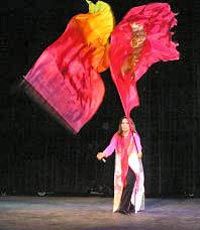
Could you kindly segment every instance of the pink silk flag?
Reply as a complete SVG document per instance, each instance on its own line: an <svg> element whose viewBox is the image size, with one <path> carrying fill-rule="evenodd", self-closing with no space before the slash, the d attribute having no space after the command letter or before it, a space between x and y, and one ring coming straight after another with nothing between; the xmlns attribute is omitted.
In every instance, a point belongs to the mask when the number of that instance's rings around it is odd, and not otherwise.
<svg viewBox="0 0 200 230"><path fill-rule="evenodd" d="M95 5L89 1L88 2L92 12L75 16L71 19L64 33L51 45L45 50L25 77L25 80L33 93L41 100L45 102L47 108L68 127L72 129L73 132L77 133L85 123L89 121L96 112L100 105L103 99L105 90L104 85L99 73L105 70L109 66L108 59L108 39L113 28L114 20L108 4L102 2L98 3L98 10L95 9ZM97 30L94 30L96 23L101 23Z"/></svg>
<svg viewBox="0 0 200 230"><path fill-rule="evenodd" d="M152 3L145 5L132 8L115 28L111 36L111 42L109 55L112 78L117 88L126 116L129 117L132 109L139 105L139 98L137 90L137 82L149 68L153 64L159 61L170 61L179 59L179 53L176 49L177 44L172 41L172 37L173 33L169 30L177 24L175 17L175 14L171 11L170 6L166 3Z"/></svg>

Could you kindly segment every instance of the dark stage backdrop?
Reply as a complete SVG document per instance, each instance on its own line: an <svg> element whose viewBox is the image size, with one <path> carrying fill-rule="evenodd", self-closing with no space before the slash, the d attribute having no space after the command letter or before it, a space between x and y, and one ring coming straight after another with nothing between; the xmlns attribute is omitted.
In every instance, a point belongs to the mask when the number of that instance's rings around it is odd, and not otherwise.
<svg viewBox="0 0 200 230"><path fill-rule="evenodd" d="M1 93L0 97L1 105L0 133L2 146L0 152L0 187L1 195L10 194L35 194L39 191L44 191L53 194L84 194L99 192L108 195L112 195L114 160L114 156L109 159L106 164L98 162L95 157L97 152L103 150L109 142L118 125L118 120L123 114L122 107L115 87L111 79L109 70L103 73L102 77L106 87L106 92L104 100L97 113L87 125L75 137L37 104L28 97L20 86L21 79L31 67L45 48L54 41L64 30L70 18L77 13L87 12L87 4L82 0L55 0L41 1L37 0L11 1L3 2L0 9L1 19L0 55L1 83ZM200 141L199 135L200 105L200 47L199 43L200 31L200 1L168 0L173 10L179 13L178 17L179 25L175 28L176 33L175 38L180 44L179 48L181 55L180 61L155 64L138 83L138 88L141 100L141 106L132 112L139 133L142 141L144 157L143 157L146 179L145 183L147 196L200 196L200 157L198 148ZM114 14L118 22L131 7L154 1L122 0L107 1L113 7Z"/></svg>

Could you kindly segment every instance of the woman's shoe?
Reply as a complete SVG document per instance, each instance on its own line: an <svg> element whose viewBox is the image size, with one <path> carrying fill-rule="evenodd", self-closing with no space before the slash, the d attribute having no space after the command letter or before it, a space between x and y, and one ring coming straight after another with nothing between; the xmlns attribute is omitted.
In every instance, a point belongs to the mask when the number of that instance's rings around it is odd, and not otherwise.
<svg viewBox="0 0 200 230"><path fill-rule="evenodd" d="M129 212L128 212L124 210L119 210L116 212L120 212L118 213L125 215L129 215Z"/></svg>
<svg viewBox="0 0 200 230"><path fill-rule="evenodd" d="M130 203L129 211L127 212L131 213L135 213L135 206L131 204Z"/></svg>

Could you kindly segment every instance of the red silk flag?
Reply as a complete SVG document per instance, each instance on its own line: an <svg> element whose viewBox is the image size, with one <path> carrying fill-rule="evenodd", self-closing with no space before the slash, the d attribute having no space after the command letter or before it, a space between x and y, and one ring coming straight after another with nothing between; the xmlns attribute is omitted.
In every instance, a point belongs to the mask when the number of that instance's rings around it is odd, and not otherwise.
<svg viewBox="0 0 200 230"><path fill-rule="evenodd" d="M109 53L112 78L118 90L125 114L128 118L132 109L140 104L136 86L137 82L149 68L153 64L159 61L179 60L179 53L176 49L177 44L172 41L172 33L170 29L175 26L177 22L175 18L175 15L171 10L169 5L165 3L154 3L132 8L123 19L116 27L113 32L111 38L110 52Z"/></svg>
<svg viewBox="0 0 200 230"><path fill-rule="evenodd" d="M51 45L43 52L32 68L25 77L25 81L30 85L31 91L44 101L46 105L66 126L71 128L76 134L85 123L91 119L99 107L103 99L105 88L102 80L98 73L108 68L108 39L113 28L114 20L109 5L100 1L97 5L96 5L89 1L88 1L91 13L77 15L72 18L63 34ZM97 23L101 23L97 30L94 29Z"/></svg>

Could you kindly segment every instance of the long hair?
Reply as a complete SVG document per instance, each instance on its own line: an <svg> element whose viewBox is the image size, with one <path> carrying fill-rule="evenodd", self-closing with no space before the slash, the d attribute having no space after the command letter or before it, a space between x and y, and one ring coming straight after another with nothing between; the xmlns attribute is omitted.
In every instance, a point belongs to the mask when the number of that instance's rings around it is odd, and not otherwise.
<svg viewBox="0 0 200 230"><path fill-rule="evenodd" d="M122 136L123 131L122 130L121 126L123 119L127 119L130 127L130 131L133 133L136 133L136 130L135 125L132 119L125 116L123 117L119 120L119 124L118 131L117 130L118 135Z"/></svg>

